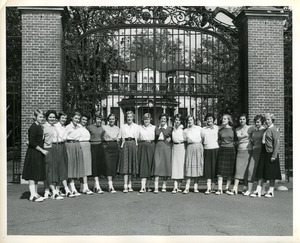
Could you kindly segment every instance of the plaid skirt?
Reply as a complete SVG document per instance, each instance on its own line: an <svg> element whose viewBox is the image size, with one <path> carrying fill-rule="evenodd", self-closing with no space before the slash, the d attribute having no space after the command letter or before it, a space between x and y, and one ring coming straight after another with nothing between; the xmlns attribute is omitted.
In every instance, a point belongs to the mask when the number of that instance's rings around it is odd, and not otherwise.
<svg viewBox="0 0 300 243"><path fill-rule="evenodd" d="M155 143L141 142L140 141L138 148L138 152L139 170L139 176L142 178L146 178L151 177L152 173L153 161L154 159Z"/></svg>
<svg viewBox="0 0 300 243"><path fill-rule="evenodd" d="M219 149L217 167L217 175L224 177L234 177L236 158L236 154L235 147L220 147Z"/></svg>
<svg viewBox="0 0 300 243"><path fill-rule="evenodd" d="M199 177L203 175L203 167L204 163L203 158L203 147L201 143L198 143L194 144L188 144L185 155L185 176L188 177Z"/></svg>
<svg viewBox="0 0 300 243"><path fill-rule="evenodd" d="M218 154L219 148L215 148L217 149L204 149L204 177L207 179L215 179L217 176L217 170L216 172Z"/></svg>
<svg viewBox="0 0 300 243"><path fill-rule="evenodd" d="M57 162L57 166L58 182L60 182L68 179L68 174L67 170L68 168L68 161L66 148L64 143L59 143L57 144L53 144L52 147L53 154L55 154L54 158Z"/></svg>
<svg viewBox="0 0 300 243"><path fill-rule="evenodd" d="M281 180L281 174L279 160L276 158L274 162L271 162L272 153L268 153L265 148L265 145L263 144L256 173L256 177L258 178L262 178L268 180Z"/></svg>
<svg viewBox="0 0 300 243"><path fill-rule="evenodd" d="M58 179L58 164L56 158L55 160L55 156L56 156L54 152L56 152L51 148L45 148L49 153L45 156L46 160L46 180L48 184L49 185L53 185L53 183L55 183L59 182Z"/></svg>
<svg viewBox="0 0 300 243"><path fill-rule="evenodd" d="M135 140L130 140L132 141L125 141L125 142L122 149L121 149L119 162L118 171L119 174L128 174L137 175L139 172L138 153L138 147Z"/></svg>
<svg viewBox="0 0 300 243"><path fill-rule="evenodd" d="M85 176L84 164L83 159L83 155L81 147L79 143L80 142L72 143L67 142L65 144L67 152L68 160L68 178L77 178L77 179Z"/></svg>
<svg viewBox="0 0 300 243"><path fill-rule="evenodd" d="M260 155L261 151L261 150L260 146L259 148L253 148L253 152L251 156L248 168L248 181L252 182L258 179L255 177L259 160Z"/></svg>

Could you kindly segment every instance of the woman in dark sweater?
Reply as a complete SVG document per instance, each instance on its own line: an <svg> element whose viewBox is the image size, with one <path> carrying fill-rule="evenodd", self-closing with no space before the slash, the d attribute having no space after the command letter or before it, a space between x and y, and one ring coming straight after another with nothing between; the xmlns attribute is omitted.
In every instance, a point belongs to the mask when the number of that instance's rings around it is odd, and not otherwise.
<svg viewBox="0 0 300 243"><path fill-rule="evenodd" d="M163 177L163 179L162 192L166 192L166 184L167 178L171 176L172 170L172 162L171 158L172 154L171 140L172 134L172 128L167 125L167 114L164 113L159 116L160 121L160 125L159 126L155 128L155 143L156 141L154 159L153 174L155 178L155 188L154 193L158 193L158 189L159 177Z"/></svg>
<svg viewBox="0 0 300 243"><path fill-rule="evenodd" d="M42 111L37 108L34 112L34 118L35 122L31 125L28 131L28 137L29 141L28 148L26 153L23 171L22 178L29 181L30 198L29 199L30 201L41 202L46 199L38 194L38 181L44 181L46 178L45 160L45 156L49 152L43 148L43 131L41 127L42 122L44 117Z"/></svg>

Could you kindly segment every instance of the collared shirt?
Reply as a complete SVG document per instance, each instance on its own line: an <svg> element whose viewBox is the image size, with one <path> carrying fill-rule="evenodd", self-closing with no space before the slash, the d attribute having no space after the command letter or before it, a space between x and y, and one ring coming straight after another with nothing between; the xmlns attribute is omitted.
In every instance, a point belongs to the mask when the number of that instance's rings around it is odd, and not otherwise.
<svg viewBox="0 0 300 243"><path fill-rule="evenodd" d="M66 131L64 137L65 140L74 140L79 141L80 133L79 128L80 130L80 126L78 125L74 126L73 122L72 122L66 126Z"/></svg>
<svg viewBox="0 0 300 243"><path fill-rule="evenodd" d="M63 125L59 122L57 122L54 126L56 133L57 131L57 135L58 136L54 137L53 141L54 143L59 142L65 141L64 140L64 135L66 131L66 127L65 126L61 126Z"/></svg>
<svg viewBox="0 0 300 243"><path fill-rule="evenodd" d="M154 126L151 124L150 123L147 127L143 125L144 126L140 126L139 133L139 140L149 140L153 141L155 138L155 126Z"/></svg>
<svg viewBox="0 0 300 243"><path fill-rule="evenodd" d="M54 125L52 125L47 122L43 125L44 141L44 148L51 148L52 146L52 142L53 144L54 137L58 136L57 135L54 128Z"/></svg>
<svg viewBox="0 0 300 243"><path fill-rule="evenodd" d="M266 132L268 128L270 128L274 127L274 124L272 124L268 127L267 128L264 133L262 139L262 144L265 144L266 142Z"/></svg>
<svg viewBox="0 0 300 243"><path fill-rule="evenodd" d="M136 125L138 124L132 123L131 125L125 124L121 126L121 135L122 139L129 138L133 138L137 139L138 137L140 126Z"/></svg>
<svg viewBox="0 0 300 243"><path fill-rule="evenodd" d="M252 145L250 141L251 137L251 130L254 129L250 127L252 126L245 125L242 129L242 127L238 127L236 130L236 134L238 142L238 150L251 150L253 149Z"/></svg>
<svg viewBox="0 0 300 243"><path fill-rule="evenodd" d="M219 128L218 126L213 124L213 126L207 126L202 129L201 134L202 139L204 147L204 149L214 149L219 148L218 139L218 132Z"/></svg>
<svg viewBox="0 0 300 243"><path fill-rule="evenodd" d="M164 137L162 131L159 136L158 140L164 140ZM160 130L161 128L168 129L166 128L168 127L166 123L162 128L161 124L159 127Z"/></svg>
<svg viewBox="0 0 300 243"><path fill-rule="evenodd" d="M77 125L80 127L79 131L80 135L79 137L79 141L89 141L90 139L90 134L88 130L87 130L85 126L82 126L81 124Z"/></svg>
<svg viewBox="0 0 300 243"><path fill-rule="evenodd" d="M119 139L120 137L120 131L119 127L115 126L105 125L103 127L102 139L105 141L115 141Z"/></svg>
<svg viewBox="0 0 300 243"><path fill-rule="evenodd" d="M194 125L191 127L189 127L184 130L184 136L185 140L189 142L190 143L201 143L202 139L201 138L201 132L202 128L199 126Z"/></svg>
<svg viewBox="0 0 300 243"><path fill-rule="evenodd" d="M184 134L183 127L181 124L177 129L174 125L172 133L172 139L174 143L180 143L184 142L184 137L183 132Z"/></svg>

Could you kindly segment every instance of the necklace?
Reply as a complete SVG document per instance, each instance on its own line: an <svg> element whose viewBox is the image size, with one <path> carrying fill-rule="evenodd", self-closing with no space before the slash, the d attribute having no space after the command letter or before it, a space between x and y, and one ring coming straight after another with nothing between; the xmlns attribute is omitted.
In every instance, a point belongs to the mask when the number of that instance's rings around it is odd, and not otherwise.
<svg viewBox="0 0 300 243"><path fill-rule="evenodd" d="M246 133L247 127L245 125L242 129L241 127L241 135L244 135L245 131Z"/></svg>

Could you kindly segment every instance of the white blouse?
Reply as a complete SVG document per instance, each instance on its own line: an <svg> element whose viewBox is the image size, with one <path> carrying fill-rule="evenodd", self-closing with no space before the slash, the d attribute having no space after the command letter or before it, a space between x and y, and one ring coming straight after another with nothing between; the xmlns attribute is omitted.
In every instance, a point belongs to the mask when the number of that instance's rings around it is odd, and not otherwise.
<svg viewBox="0 0 300 243"><path fill-rule="evenodd" d="M155 126L154 126L151 124L149 124L146 128L143 124L143 126L140 126L139 135L139 140L149 140L153 141L155 138Z"/></svg>
<svg viewBox="0 0 300 243"><path fill-rule="evenodd" d="M65 140L74 140L79 141L80 136L80 132L79 129L80 129L79 125L75 126L74 125L72 121L71 123L66 126L66 131L64 137Z"/></svg>
<svg viewBox="0 0 300 243"><path fill-rule="evenodd" d="M189 127L184 130L184 137L185 141L187 141L189 143L201 143L202 139L201 138L201 132L202 128L199 126L197 126L193 125L190 129Z"/></svg>
<svg viewBox="0 0 300 243"><path fill-rule="evenodd" d="M122 139L129 138L133 138L137 139L139 134L140 126L136 125L138 124L132 123L130 126L127 124L122 125L121 128L121 137Z"/></svg>
<svg viewBox="0 0 300 243"><path fill-rule="evenodd" d="M87 128L81 125L77 125L80 127L79 131L80 135L79 137L79 141L89 141L90 139L90 134L88 130L86 129Z"/></svg>
<svg viewBox="0 0 300 243"><path fill-rule="evenodd" d="M185 138L184 140L184 134L183 136L184 130L183 132L183 127L181 124L176 130L175 126L173 127L172 136L173 143L180 143L184 142Z"/></svg>
<svg viewBox="0 0 300 243"><path fill-rule="evenodd" d="M54 138L53 142L63 142L64 140L64 136L66 131L66 127L61 125L60 121L59 123L58 121L54 126L55 129L57 133L58 134L56 138Z"/></svg>

